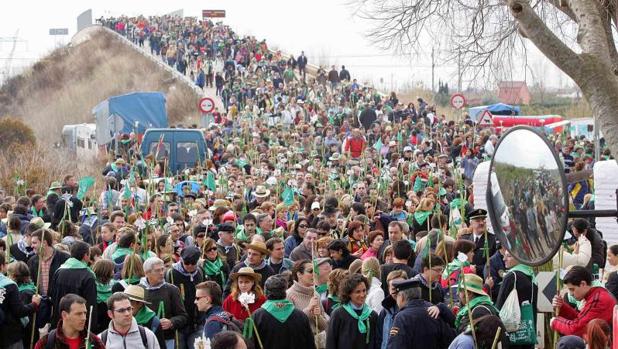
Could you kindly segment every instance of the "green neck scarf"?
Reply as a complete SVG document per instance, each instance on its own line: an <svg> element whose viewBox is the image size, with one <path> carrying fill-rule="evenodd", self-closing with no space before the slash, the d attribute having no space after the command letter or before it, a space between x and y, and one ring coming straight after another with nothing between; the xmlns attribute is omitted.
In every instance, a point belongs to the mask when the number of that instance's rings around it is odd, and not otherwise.
<svg viewBox="0 0 618 349"><path fill-rule="evenodd" d="M59 269L87 269L92 275L96 275L94 273L85 262L76 259L76 258L70 257L72 258L67 259L64 264L61 265Z"/></svg>
<svg viewBox="0 0 618 349"><path fill-rule="evenodd" d="M128 247L118 247L111 256L113 261L116 261L116 259L123 257L133 252L133 249L132 249Z"/></svg>
<svg viewBox="0 0 618 349"><path fill-rule="evenodd" d="M105 284L101 283L98 281L96 281L97 297L97 303L106 303L107 299L112 295L112 287L114 283L110 281L109 283Z"/></svg>
<svg viewBox="0 0 618 349"><path fill-rule="evenodd" d="M134 316L138 325L142 325L143 326L145 325L156 315L155 312L150 309L144 304L140 310Z"/></svg>
<svg viewBox="0 0 618 349"><path fill-rule="evenodd" d="M4 275L0 273L0 288L7 288L5 287L12 284L16 284L13 280Z"/></svg>
<svg viewBox="0 0 618 349"><path fill-rule="evenodd" d="M225 273L222 271L223 263L220 257L217 257L215 261L211 261L207 259L204 262L203 268L206 275L212 277L217 275L221 275L222 284L226 283Z"/></svg>
<svg viewBox="0 0 618 349"><path fill-rule="evenodd" d="M417 222L419 225L423 225L427 219L433 212L431 211L417 211L414 213L414 217Z"/></svg>
<svg viewBox="0 0 618 349"><path fill-rule="evenodd" d="M468 311L475 308L476 306L481 305L487 306L489 308L497 314L499 313L495 308L489 296L485 296L481 295L474 298L467 304L460 309L456 317L455 324L455 328L458 328L462 321L464 317L468 316Z"/></svg>
<svg viewBox="0 0 618 349"><path fill-rule="evenodd" d="M536 284L537 283L535 274L533 268L529 266L522 264L518 264L509 269L509 272L513 272L518 271L522 273L531 278L532 282Z"/></svg>
<svg viewBox="0 0 618 349"><path fill-rule="evenodd" d="M366 343L369 343L370 329L370 325L369 318L373 311L364 303L360 317L349 303L341 305L353 318L357 320L359 332L362 334L366 334Z"/></svg>
<svg viewBox="0 0 618 349"><path fill-rule="evenodd" d="M329 295L328 298L332 303L331 306L331 312L340 307L341 306L341 302L338 296L334 295Z"/></svg>
<svg viewBox="0 0 618 349"><path fill-rule="evenodd" d="M320 294L326 293L328 289L328 285L325 283L316 286L316 292Z"/></svg>
<svg viewBox="0 0 618 349"><path fill-rule="evenodd" d="M442 275L442 279L448 279L451 274L456 271L468 266L471 264L467 261L463 262L456 258L451 262L449 263L448 264L444 271Z"/></svg>
<svg viewBox="0 0 618 349"><path fill-rule="evenodd" d="M280 300L267 300L261 307L278 320L279 322L284 323L289 317L292 313L294 309L294 305L290 301L286 299Z"/></svg>
<svg viewBox="0 0 618 349"><path fill-rule="evenodd" d="M35 285L31 282L27 283L24 283L20 285L18 285L18 291L21 292L26 291L30 291L34 293L36 293L37 290Z"/></svg>

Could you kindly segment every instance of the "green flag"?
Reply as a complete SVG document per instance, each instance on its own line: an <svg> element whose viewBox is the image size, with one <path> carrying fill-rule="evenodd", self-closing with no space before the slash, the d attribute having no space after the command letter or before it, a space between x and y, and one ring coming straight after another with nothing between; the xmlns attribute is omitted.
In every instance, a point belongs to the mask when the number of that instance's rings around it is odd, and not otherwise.
<svg viewBox="0 0 618 349"><path fill-rule="evenodd" d="M78 183L79 185L79 189L77 195L76 195L79 200L83 200L87 191L94 185L95 181L94 177L88 176L80 179Z"/></svg>
<svg viewBox="0 0 618 349"><path fill-rule="evenodd" d="M376 151L380 151L383 145L382 141L381 140L381 139L382 138L378 139L378 141L374 143L373 147Z"/></svg>
<svg viewBox="0 0 618 349"><path fill-rule="evenodd" d="M282 199L284 204L289 207L290 206L294 203L294 194L293 190L289 187L286 187L281 196Z"/></svg>
<svg viewBox="0 0 618 349"><path fill-rule="evenodd" d="M208 172L205 182L206 188L207 186L209 190L214 191L216 190L216 183L214 174L212 172Z"/></svg>

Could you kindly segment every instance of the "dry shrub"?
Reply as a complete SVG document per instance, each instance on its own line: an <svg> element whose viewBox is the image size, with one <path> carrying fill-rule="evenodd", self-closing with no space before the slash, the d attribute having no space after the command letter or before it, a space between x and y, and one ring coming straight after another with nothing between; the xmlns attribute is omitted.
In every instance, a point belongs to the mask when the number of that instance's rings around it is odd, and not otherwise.
<svg viewBox="0 0 618 349"><path fill-rule="evenodd" d="M37 63L28 71L10 80L0 88L0 114L14 115L32 125L35 135L42 146L48 146L61 141L61 133L63 125L81 123L93 123L92 108L109 97L138 91L157 91L166 94L168 116L170 124L195 122L199 96L191 89L175 80L172 75L121 42L109 33L101 31L94 34L91 39L79 45L57 49Z"/></svg>
<svg viewBox="0 0 618 349"><path fill-rule="evenodd" d="M2 117L0 120L0 149L7 149L17 145L32 146L36 144L36 139L33 130L21 120L14 117Z"/></svg>
<svg viewBox="0 0 618 349"><path fill-rule="evenodd" d="M76 161L68 156L64 150L55 149L51 149L39 146L15 145L9 148L4 148L0 149L0 163L4 164L0 168L0 188L4 188L9 193L15 193L16 189L16 178L24 180L27 187L33 189L39 193L45 193L49 187L50 183L54 181L62 181L65 175L70 174L80 177L88 175L95 176L101 176L98 170L99 165L93 162Z"/></svg>

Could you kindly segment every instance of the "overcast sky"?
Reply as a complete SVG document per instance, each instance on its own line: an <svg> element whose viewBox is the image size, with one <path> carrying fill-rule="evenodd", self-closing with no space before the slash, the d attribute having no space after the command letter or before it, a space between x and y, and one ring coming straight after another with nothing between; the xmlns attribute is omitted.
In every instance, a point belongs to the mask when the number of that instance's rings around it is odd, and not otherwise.
<svg viewBox="0 0 618 349"><path fill-rule="evenodd" d="M184 9L185 16L201 16L201 9L226 9L227 17L224 21L242 34L251 34L260 39L265 37L268 43L296 55L303 49L309 57L310 63L344 64L359 81L370 81L383 90L400 89L406 84L421 81L426 87L431 87L431 43L424 43L422 47L427 47L427 53L419 57L399 57L372 47L364 35L370 23L352 17L344 0L315 0L311 2L303 1L265 0L257 1L235 0L203 2L204 6L195 1L128 0L89 0L35 1L23 0L6 4L0 14L0 63L0 71L4 72L12 44L7 38L13 37L18 29L18 36L22 41L17 43L11 66L16 71L57 46L67 42L76 30L76 17L85 10L92 8L94 18L124 14L133 15L142 14L146 15L163 14L179 9ZM529 43L529 71L512 72L513 80L526 80L530 86L536 81L543 80L547 87L571 86L572 82ZM448 81L452 89L456 86L457 66L437 66L436 71L436 89L438 80ZM69 28L69 37L53 37L48 34L49 28ZM472 86L494 86L493 82L471 81L464 77L463 87Z"/></svg>

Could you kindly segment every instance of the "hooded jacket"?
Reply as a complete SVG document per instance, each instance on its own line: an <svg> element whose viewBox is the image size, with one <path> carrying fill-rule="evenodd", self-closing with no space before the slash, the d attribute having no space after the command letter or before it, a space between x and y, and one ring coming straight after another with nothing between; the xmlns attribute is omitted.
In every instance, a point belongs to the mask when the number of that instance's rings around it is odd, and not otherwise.
<svg viewBox="0 0 618 349"><path fill-rule="evenodd" d="M126 335L122 335L114 329L113 322L110 322L107 332L106 342L104 344L106 349L114 349L137 348L143 348L142 338L138 328L138 324L133 317L131 326ZM144 349L159 349L159 343L154 333L148 328L144 326L148 347ZM102 337L100 333L99 338Z"/></svg>
<svg viewBox="0 0 618 349"><path fill-rule="evenodd" d="M182 265L182 262L178 262L173 264L171 269L166 274L166 281L172 284L178 288L180 292L188 318L187 328L192 332L201 323L203 323L195 303L196 285L204 281L204 276L201 268L197 267L194 273L187 272Z"/></svg>

